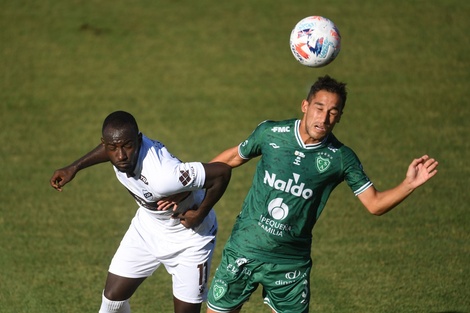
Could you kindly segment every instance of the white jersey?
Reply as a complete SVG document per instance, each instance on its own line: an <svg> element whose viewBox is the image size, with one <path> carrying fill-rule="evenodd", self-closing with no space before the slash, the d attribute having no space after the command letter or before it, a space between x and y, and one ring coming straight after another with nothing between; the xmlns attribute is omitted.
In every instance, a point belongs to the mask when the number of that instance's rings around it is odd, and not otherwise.
<svg viewBox="0 0 470 313"><path fill-rule="evenodd" d="M183 192L190 192L189 196L177 205L183 208L190 208L195 204L199 205L204 198L205 194L203 187L205 180L205 171L203 165L199 162L190 162L184 163L169 153L163 144L143 136L134 175L130 177L114 168L117 178L129 191L134 197L139 207L133 220L110 264L109 272L124 277L134 278L147 277L153 274L160 265L164 265L173 278L173 295L184 302L193 303L199 303L205 300L207 292L207 278L210 268L217 231L217 221L213 208L200 225L191 229L184 227L178 218L172 218L172 211L157 211L157 201L166 196Z"/></svg>
<svg viewBox="0 0 470 313"><path fill-rule="evenodd" d="M188 191L193 192L179 204L179 208L184 209L188 208L196 203L200 204L204 196L203 186L205 181L205 170L200 162L190 162L184 163L171 154L162 143L142 136L142 143L139 154L133 177L129 177L126 173L121 172L114 166L117 178L128 190L134 197L139 206L155 214L161 218L169 218L173 211L156 211L157 201L164 197L177 193Z"/></svg>

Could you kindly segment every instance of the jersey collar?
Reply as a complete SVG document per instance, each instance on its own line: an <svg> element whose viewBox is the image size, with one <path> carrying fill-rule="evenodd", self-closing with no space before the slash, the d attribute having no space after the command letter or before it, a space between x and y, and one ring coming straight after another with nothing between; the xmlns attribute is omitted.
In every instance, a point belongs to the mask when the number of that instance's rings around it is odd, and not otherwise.
<svg viewBox="0 0 470 313"><path fill-rule="evenodd" d="M301 136L300 135L300 125L301 119L300 121L299 119L295 121L295 136L297 141L299 145L300 146L305 149L316 149L324 146L324 145L328 140L331 134L328 134L321 142L313 144L305 144L302 140Z"/></svg>

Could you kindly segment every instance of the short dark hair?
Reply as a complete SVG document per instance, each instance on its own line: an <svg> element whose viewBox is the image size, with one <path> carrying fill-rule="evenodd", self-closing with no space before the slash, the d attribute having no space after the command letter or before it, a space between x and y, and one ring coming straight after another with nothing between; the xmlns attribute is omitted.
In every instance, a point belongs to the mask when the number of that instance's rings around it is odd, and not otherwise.
<svg viewBox="0 0 470 313"><path fill-rule="evenodd" d="M311 87L309 92L307 96L308 103L315 95L319 91L323 90L334 93L339 95L342 103L342 108L344 108L346 103L347 96L346 83L340 82L332 78L328 75L324 75L326 76L319 77L315 83Z"/></svg>
<svg viewBox="0 0 470 313"><path fill-rule="evenodd" d="M138 126L136 121L134 117L130 113L123 111L115 111L107 116L104 121L103 124L102 129L102 133L104 133L104 131L108 126L112 126L114 128L118 128L129 127L135 131L137 135L139 132Z"/></svg>

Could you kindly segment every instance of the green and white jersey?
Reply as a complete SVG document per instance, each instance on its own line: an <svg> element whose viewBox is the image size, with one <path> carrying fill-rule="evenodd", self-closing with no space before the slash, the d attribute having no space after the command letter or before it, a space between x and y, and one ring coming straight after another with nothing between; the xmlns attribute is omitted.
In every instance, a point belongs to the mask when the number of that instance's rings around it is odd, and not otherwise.
<svg viewBox="0 0 470 313"><path fill-rule="evenodd" d="M266 121L260 124L247 139L239 145L239 153L242 158L248 159L263 155L258 163L251 187L244 201L242 210L237 219L227 245L245 254L247 258L253 258L266 262L288 263L293 260L303 260L310 257L312 238L312 230L324 207L333 189L340 183L345 180L356 196L373 185L364 172L358 158L354 152L339 142L332 133L321 143L306 146L301 139L299 132L300 120L293 119L278 122Z"/></svg>

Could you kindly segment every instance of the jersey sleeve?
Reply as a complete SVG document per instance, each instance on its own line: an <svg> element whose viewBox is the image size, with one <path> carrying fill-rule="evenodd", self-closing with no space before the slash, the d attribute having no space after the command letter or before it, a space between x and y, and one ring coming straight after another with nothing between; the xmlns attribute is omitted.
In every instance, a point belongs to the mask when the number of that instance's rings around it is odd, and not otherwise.
<svg viewBox="0 0 470 313"><path fill-rule="evenodd" d="M185 191L190 191L200 189L202 189L204 185L206 177L205 169L201 162L182 162L172 155L165 147L160 149L161 156L160 159L162 163L159 166L162 171L158 177L159 183L160 194L168 195Z"/></svg>
<svg viewBox="0 0 470 313"><path fill-rule="evenodd" d="M177 167L175 171L178 178L179 183L184 187L182 188L188 188L192 190L196 189L200 189L204 186L205 180L205 171L202 163L198 162L187 162L185 163L180 163Z"/></svg>
<svg viewBox="0 0 470 313"><path fill-rule="evenodd" d="M346 148L344 153L345 175L345 180L348 185L354 193L356 197L357 196L373 185L372 183L364 171L361 163L359 159L355 153L350 149Z"/></svg>
<svg viewBox="0 0 470 313"><path fill-rule="evenodd" d="M168 172L165 181L161 184L165 190L161 190L162 194L166 194L168 195L185 191L191 191L203 188L205 181L205 171L202 163L198 162L187 162L183 163L174 164L173 168L168 168Z"/></svg>
<svg viewBox="0 0 470 313"><path fill-rule="evenodd" d="M239 144L238 148L238 152L241 158L246 159L250 159L262 155L261 145L265 130L266 130L270 121L264 121L258 125L255 129L246 140Z"/></svg>

